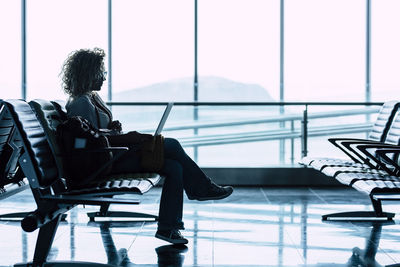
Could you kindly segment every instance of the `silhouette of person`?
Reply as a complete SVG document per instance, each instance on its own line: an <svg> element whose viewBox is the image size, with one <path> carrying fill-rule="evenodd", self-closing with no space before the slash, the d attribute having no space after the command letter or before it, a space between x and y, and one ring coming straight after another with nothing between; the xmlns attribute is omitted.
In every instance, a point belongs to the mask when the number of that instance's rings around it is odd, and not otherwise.
<svg viewBox="0 0 400 267"><path fill-rule="evenodd" d="M80 116L90 122L95 128L108 130L106 136L112 146L124 146L130 148L128 152L114 162L111 173L115 174L150 171L143 168L141 163L144 158L143 153L149 151L162 157L162 166L158 172L165 177L160 202L158 228L155 236L161 239L174 244L185 244L189 241L183 237L179 230L185 229L182 219L183 199L183 190L187 194L188 198L201 201L227 198L233 191L232 186L220 186L214 183L185 152L178 140L171 138L156 137L134 131L123 133L121 123L113 118L112 113L97 93L101 88L106 78L104 63L105 54L103 49L95 48L93 49L82 49L72 52L65 61L62 68L62 88L69 96L66 106L68 117Z"/></svg>

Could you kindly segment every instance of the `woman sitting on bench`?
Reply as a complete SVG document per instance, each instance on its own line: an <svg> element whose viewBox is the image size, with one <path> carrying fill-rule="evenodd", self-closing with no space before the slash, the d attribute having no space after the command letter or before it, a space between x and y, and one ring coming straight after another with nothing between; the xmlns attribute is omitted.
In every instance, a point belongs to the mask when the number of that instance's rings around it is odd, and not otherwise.
<svg viewBox="0 0 400 267"><path fill-rule="evenodd" d="M185 228L182 220L183 198L183 189L190 200L213 200L227 198L233 191L232 186L220 186L214 183L185 152L178 141L172 138L164 138L160 136L156 138L152 135L139 133L135 131L123 134L120 121L113 121L111 112L97 93L101 88L106 76L104 62L105 52L98 47L92 50L84 49L72 52L63 64L62 73L62 84L64 91L70 96L66 105L68 117L79 116L87 120L97 129L108 129L110 133L108 137L111 146L124 146L132 148L120 158L114 162L111 173L134 173L156 171L165 176L160 202L158 228L155 237L176 244L185 244L189 241L183 237L179 230ZM161 165L151 171L151 163L145 163L143 151L148 153L148 146L154 146L150 153L158 153L154 158L161 155Z"/></svg>

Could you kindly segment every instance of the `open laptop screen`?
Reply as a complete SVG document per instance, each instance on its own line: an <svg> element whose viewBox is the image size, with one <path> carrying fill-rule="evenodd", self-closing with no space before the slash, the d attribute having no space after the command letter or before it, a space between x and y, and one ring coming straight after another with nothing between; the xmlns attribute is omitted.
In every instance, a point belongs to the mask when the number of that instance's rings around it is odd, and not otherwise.
<svg viewBox="0 0 400 267"><path fill-rule="evenodd" d="M161 119L155 132L154 136L160 135L163 129L165 123L173 106L173 103L171 102L170 101L167 105L167 107L165 109Z"/></svg>

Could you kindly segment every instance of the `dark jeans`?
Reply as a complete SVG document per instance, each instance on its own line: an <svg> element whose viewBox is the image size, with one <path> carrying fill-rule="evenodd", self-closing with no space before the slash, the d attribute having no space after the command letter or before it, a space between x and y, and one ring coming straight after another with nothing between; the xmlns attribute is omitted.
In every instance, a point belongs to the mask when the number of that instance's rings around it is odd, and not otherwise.
<svg viewBox="0 0 400 267"><path fill-rule="evenodd" d="M164 143L164 165L159 174L165 176L159 208L159 218L158 227L160 230L179 229L185 229L182 221L183 199L183 190L188 195L194 196L199 195L206 190L210 183L210 180L193 160L187 155L178 141L172 138L165 138ZM140 154L133 148L122 157L114 163L112 173L142 172L140 165Z"/></svg>

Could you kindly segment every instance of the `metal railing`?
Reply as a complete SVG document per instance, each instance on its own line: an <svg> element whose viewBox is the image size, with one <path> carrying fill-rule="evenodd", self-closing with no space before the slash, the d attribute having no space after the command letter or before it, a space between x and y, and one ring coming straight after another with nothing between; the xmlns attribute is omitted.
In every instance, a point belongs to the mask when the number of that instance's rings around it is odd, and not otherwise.
<svg viewBox="0 0 400 267"><path fill-rule="evenodd" d="M282 142L289 139L291 143L291 161L293 164L294 158L294 139L300 139L301 145L301 157L307 156L308 150L308 138L313 137L346 134L365 133L369 132L373 123L369 119L371 115L378 112L382 102L276 102L175 102L174 106L193 106L194 110L201 106L220 106L235 107L242 106L253 107L296 106L303 107L303 112L295 114L286 114L284 109L277 115L273 115L263 118L256 118L236 119L221 121L204 122L197 116L193 116L193 120L189 123L170 125L164 128L165 131L178 131L193 130L193 135L179 138L182 145L186 147L193 147L195 160L197 160L197 149L202 146L221 145L248 142L267 141L276 140ZM199 130L203 129L220 128L262 124L271 125L279 123L280 127L276 129L230 133L199 134ZM357 115L366 115L365 121L357 123L351 122L347 124L318 126L309 126L310 121L318 119L325 119L339 117L354 116ZM317 112L309 112L309 106L355 106L363 108ZM153 106L166 105L168 102L111 102L107 105L114 106ZM153 129L141 129L141 131L147 132L151 132ZM302 127L295 127L296 123L300 123Z"/></svg>

